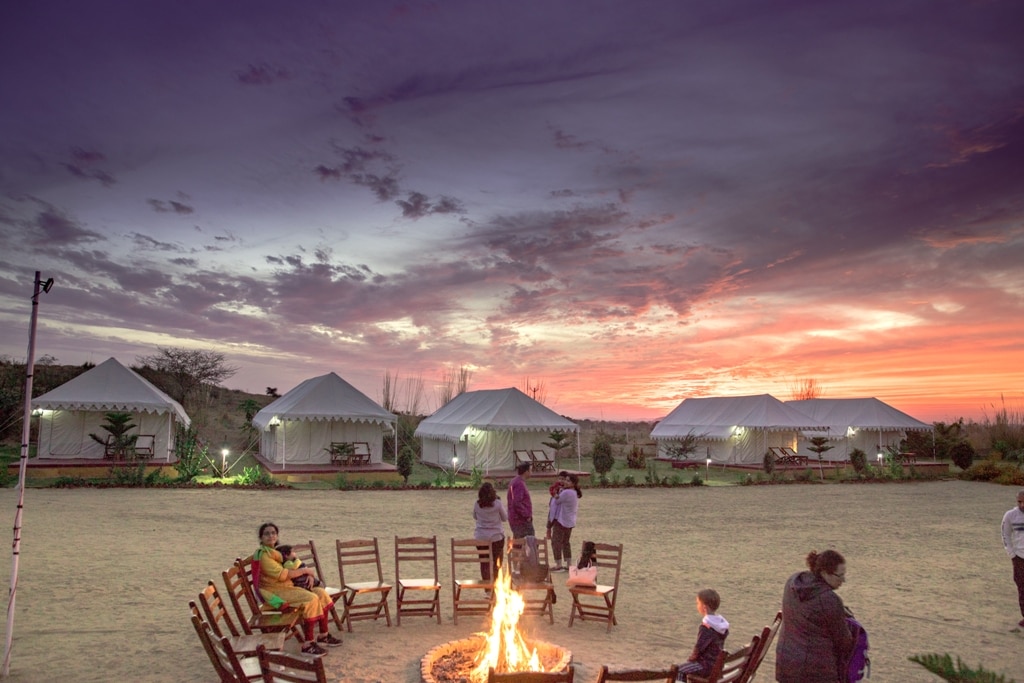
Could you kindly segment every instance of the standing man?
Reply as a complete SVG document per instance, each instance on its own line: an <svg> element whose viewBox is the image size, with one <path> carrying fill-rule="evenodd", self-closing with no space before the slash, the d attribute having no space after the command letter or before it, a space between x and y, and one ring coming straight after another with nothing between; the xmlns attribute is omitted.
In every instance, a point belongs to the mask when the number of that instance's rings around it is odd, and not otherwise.
<svg viewBox="0 0 1024 683"><path fill-rule="evenodd" d="M1022 618L1017 624L1024 628L1024 490L1020 490L1017 495L1017 506L1006 512L1003 518L1001 528L1002 539L1005 550L1012 560L1014 580L1018 590L1019 606Z"/></svg>
<svg viewBox="0 0 1024 683"><path fill-rule="evenodd" d="M517 475L510 481L507 492L508 508L508 521L514 538L521 538L535 535L532 517L532 501L526 483L530 475L531 467L530 463L522 463L516 466Z"/></svg>

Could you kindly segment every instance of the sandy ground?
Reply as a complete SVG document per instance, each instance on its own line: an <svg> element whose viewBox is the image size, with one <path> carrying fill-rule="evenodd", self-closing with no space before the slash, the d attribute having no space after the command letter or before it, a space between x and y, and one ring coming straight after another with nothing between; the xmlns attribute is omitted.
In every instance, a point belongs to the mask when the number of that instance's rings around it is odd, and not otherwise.
<svg viewBox="0 0 1024 683"><path fill-rule="evenodd" d="M608 635L603 625L586 622L567 627L569 598L559 579L555 624L527 622L535 636L572 649L579 682L594 682L600 666L660 665L685 658L697 631L694 592L707 585L719 589L732 630L726 646L744 643L775 615L786 576L800 568L807 550L836 547L848 558L848 581L840 593L871 634L874 683L938 681L906 657L914 653L947 652L1024 681L1024 635L1014 626L1018 618L1009 562L999 543L998 523L1013 503L1016 490L980 483L936 482L880 485L805 485L709 488L585 490L573 549L586 539L625 543L618 626ZM451 536L471 537L472 491L392 492L181 490L28 490L26 499L11 681L214 681L213 671L188 620L187 602L235 558L255 549L257 524L270 518L280 525L283 543L314 538L335 582L334 538L381 537L386 575L393 572L392 536L436 534L443 549ZM331 681L419 681L419 658L433 646L481 630L482 623L467 617L452 625L447 550L441 554L443 623L410 618L399 628L361 621L326 658ZM13 522L17 492L0 490L1 507ZM773 681L773 656L770 652L756 680ZM9 586L10 558L3 563L0 579ZM546 492L538 489L533 496L544 505Z"/></svg>

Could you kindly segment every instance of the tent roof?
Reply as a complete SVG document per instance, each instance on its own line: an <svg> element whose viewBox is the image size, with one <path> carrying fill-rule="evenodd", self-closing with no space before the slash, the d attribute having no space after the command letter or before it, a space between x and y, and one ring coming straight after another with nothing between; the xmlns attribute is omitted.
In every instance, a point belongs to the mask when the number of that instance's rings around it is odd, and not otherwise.
<svg viewBox="0 0 1024 683"><path fill-rule="evenodd" d="M415 436L458 441L469 426L479 430L500 431L530 431L551 430L578 431L578 426L515 388L483 390L462 393L420 423L415 432Z"/></svg>
<svg viewBox="0 0 1024 683"><path fill-rule="evenodd" d="M654 427L651 434L654 439L670 439L682 437L691 433L705 439L729 439L735 427L773 431L808 429L820 427L819 423L768 394L750 396L690 398L686 399Z"/></svg>
<svg viewBox="0 0 1024 683"><path fill-rule="evenodd" d="M336 374L332 372L325 375L307 379L262 409L254 416L252 423L261 430L266 429L273 419L288 420L328 421L333 420L378 423L394 423L397 418Z"/></svg>
<svg viewBox="0 0 1024 683"><path fill-rule="evenodd" d="M932 426L908 415L877 399L878 398L814 399L787 401L786 405L795 408L828 428L830 432L844 432L850 427L861 429L905 430L931 430Z"/></svg>
<svg viewBox="0 0 1024 683"><path fill-rule="evenodd" d="M114 358L110 358L104 362L31 401L32 408L51 410L70 410L143 412L162 413L173 411L177 419L187 426L191 421L180 404L135 372L123 365Z"/></svg>

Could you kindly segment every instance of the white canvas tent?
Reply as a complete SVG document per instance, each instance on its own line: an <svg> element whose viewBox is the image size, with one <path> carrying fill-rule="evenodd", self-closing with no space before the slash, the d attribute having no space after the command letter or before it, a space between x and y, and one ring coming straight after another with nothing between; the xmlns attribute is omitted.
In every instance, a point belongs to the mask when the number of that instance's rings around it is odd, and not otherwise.
<svg viewBox="0 0 1024 683"><path fill-rule="evenodd" d="M515 388L481 390L460 394L420 423L414 434L422 440L422 462L450 467L454 456L458 458L459 467L477 468L485 472L492 470L512 470L515 466L514 450L545 450L550 456L550 450L541 445L552 431L577 432L578 426Z"/></svg>
<svg viewBox="0 0 1024 683"><path fill-rule="evenodd" d="M108 433L101 428L107 412L130 412L137 427L129 433L154 436L154 461L176 462L174 451L174 423L189 426L190 420L180 404L142 377L113 358L109 359L58 387L32 400L31 405L40 416L37 457L49 459L104 459L104 446L91 438L90 433L105 437Z"/></svg>
<svg viewBox="0 0 1024 683"><path fill-rule="evenodd" d="M897 446L906 435L906 431L932 431L932 426L916 419L877 399L878 398L814 399L787 401L787 405L793 407L824 426L816 430L802 432L798 440L798 450L799 454L817 458L816 454L809 450L811 436L826 436L834 447L821 455L823 460L848 460L850 451L856 448L863 450L869 459L873 458L887 446Z"/></svg>
<svg viewBox="0 0 1024 683"><path fill-rule="evenodd" d="M820 424L768 394L751 396L687 398L654 427L650 435L658 444L658 456L665 457L671 447L691 433L698 437L697 451L690 457L697 460L710 459L717 464L760 464L769 446L784 446L795 448L800 430L817 428Z"/></svg>
<svg viewBox="0 0 1024 683"><path fill-rule="evenodd" d="M268 461L285 467L289 464L330 464L329 446L333 442L366 442L370 449L370 464L382 462L384 429L394 430L398 418L331 371L331 373L306 380L262 409L254 416L252 423L261 433L261 456Z"/></svg>

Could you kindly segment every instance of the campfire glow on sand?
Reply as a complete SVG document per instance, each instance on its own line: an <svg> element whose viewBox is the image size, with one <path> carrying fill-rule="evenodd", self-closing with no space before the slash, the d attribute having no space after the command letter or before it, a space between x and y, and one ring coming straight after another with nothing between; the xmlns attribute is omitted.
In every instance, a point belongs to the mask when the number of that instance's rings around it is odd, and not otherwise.
<svg viewBox="0 0 1024 683"><path fill-rule="evenodd" d="M429 683L443 683L461 681L472 683L486 683L489 667L498 672L557 671L565 669L571 661L571 651L542 641L528 642L519 630L519 622L525 607L523 596L512 588L512 577L505 567L500 566L494 588L494 606L491 613L490 630L460 641L454 641L434 648L423 659L421 670L423 680Z"/></svg>

